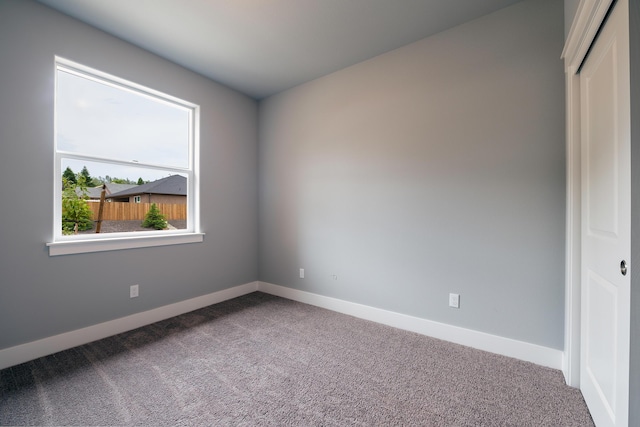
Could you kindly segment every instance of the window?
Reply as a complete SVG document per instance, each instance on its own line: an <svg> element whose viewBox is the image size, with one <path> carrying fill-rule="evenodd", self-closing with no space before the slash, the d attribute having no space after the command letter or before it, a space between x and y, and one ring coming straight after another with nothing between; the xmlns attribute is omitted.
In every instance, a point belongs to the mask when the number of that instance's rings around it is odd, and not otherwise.
<svg viewBox="0 0 640 427"><path fill-rule="evenodd" d="M54 241L48 244L50 255L55 255L202 241L203 237L199 231L198 220L197 162L199 107L193 104L61 58L56 58L55 82ZM159 221L145 221L151 211L156 220L161 216Z"/></svg>

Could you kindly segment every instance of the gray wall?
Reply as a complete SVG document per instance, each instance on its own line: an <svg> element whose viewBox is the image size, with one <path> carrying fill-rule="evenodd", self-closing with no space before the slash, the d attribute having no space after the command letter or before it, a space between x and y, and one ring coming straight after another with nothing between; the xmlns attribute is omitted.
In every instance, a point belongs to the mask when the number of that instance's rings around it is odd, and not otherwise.
<svg viewBox="0 0 640 427"><path fill-rule="evenodd" d="M257 280L257 103L251 99L34 2L19 0L0 0L0 213L0 349L79 328ZM206 234L204 243L55 257L49 257L45 245L52 237L53 121L54 55L59 55L201 105L201 199L202 229ZM129 300L128 287L140 283L140 298Z"/></svg>
<svg viewBox="0 0 640 427"><path fill-rule="evenodd" d="M565 41L567 37L572 23L577 11L580 1L581 0L564 0L564 9L565 27L564 25L565 31Z"/></svg>
<svg viewBox="0 0 640 427"><path fill-rule="evenodd" d="M640 2L630 0L630 48L631 102L631 144L632 166L631 170L632 178L631 198L632 211L631 246L632 244L631 266L640 266L640 131ZM635 427L640 425L640 399L640 268L633 268L631 272L631 326L630 383L630 410L629 425Z"/></svg>
<svg viewBox="0 0 640 427"><path fill-rule="evenodd" d="M563 3L553 0L526 0L511 7L263 100L260 105L259 277L264 281L559 349L563 346L564 298L565 126L563 65L560 59L563 43ZM461 309L447 307L449 292L461 293ZM298 279L298 268L306 268L306 279Z"/></svg>

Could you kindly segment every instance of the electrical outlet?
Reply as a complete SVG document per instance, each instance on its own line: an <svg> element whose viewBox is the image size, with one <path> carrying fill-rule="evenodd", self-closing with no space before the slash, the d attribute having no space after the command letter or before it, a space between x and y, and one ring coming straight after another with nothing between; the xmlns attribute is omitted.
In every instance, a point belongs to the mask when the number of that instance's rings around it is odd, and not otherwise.
<svg viewBox="0 0 640 427"><path fill-rule="evenodd" d="M305 272L303 268L300 268L299 271L299 276L302 280L305 276Z"/></svg>
<svg viewBox="0 0 640 427"><path fill-rule="evenodd" d="M135 285L131 285L130 288L130 298L135 298L139 296L139 285L137 284Z"/></svg>
<svg viewBox="0 0 640 427"><path fill-rule="evenodd" d="M459 308L460 300L460 296L459 294L451 293L449 295L449 306L455 308Z"/></svg>

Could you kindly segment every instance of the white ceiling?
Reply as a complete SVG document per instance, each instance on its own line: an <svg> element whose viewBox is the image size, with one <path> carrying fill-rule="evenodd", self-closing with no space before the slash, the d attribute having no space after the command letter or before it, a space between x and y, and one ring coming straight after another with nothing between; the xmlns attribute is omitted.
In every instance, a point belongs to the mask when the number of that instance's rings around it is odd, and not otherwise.
<svg viewBox="0 0 640 427"><path fill-rule="evenodd" d="M346 67L513 4L520 0L38 0L40 2L257 99L265 97Z"/></svg>

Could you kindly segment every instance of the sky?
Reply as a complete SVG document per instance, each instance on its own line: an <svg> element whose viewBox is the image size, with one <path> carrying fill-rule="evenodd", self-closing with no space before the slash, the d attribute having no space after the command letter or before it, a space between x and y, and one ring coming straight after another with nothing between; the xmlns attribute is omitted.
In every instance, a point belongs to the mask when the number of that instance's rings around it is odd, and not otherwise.
<svg viewBox="0 0 640 427"><path fill-rule="evenodd" d="M139 92L120 89L59 70L57 76L56 113L57 150L97 156L114 161L122 161L132 166L126 166L82 160L63 159L61 173L69 166L76 174L86 165L92 177L106 176L136 180L141 177L146 181L151 181L171 175L177 171L143 168L145 164L160 168L164 167L185 168L189 167L189 109Z"/></svg>

